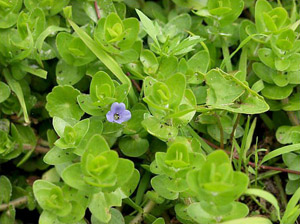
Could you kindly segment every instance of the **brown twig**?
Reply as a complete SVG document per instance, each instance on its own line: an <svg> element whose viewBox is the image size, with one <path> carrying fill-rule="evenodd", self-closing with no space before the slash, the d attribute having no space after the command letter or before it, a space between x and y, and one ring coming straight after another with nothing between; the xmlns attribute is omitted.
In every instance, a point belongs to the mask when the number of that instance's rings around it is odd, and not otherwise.
<svg viewBox="0 0 300 224"><path fill-rule="evenodd" d="M135 80L131 79L132 84L135 86L138 92L141 92L141 88L137 82ZM128 72L125 74L128 76L130 76L130 73Z"/></svg>
<svg viewBox="0 0 300 224"><path fill-rule="evenodd" d="M299 175L300 175L300 171L292 170L279 167L275 167L263 165L261 165L257 167L255 163L249 161L248 164L249 165L254 168L256 168L266 170L271 170L283 172L288 173ZM220 147L216 145L215 144L210 142L209 140L202 138L207 144L216 149L220 149ZM229 155L231 155L231 152L226 150L222 150L225 152ZM236 159L239 159L239 157L238 155L234 155L232 156Z"/></svg>
<svg viewBox="0 0 300 224"><path fill-rule="evenodd" d="M95 10L97 15L97 18L100 19L101 18L100 11L98 5L97 0L95 0L94 3Z"/></svg>
<svg viewBox="0 0 300 224"><path fill-rule="evenodd" d="M19 206L27 203L28 199L28 197L27 196L23 196L23 197L18 198L6 204L1 204L0 207L0 211L4 211L8 209L10 205L15 206L13 207L17 207Z"/></svg>
<svg viewBox="0 0 300 224"><path fill-rule="evenodd" d="M35 145L35 150L34 150L36 153L45 154L50 150L48 142L47 142L44 140L40 138L40 140L39 138L36 147ZM23 150L32 150L32 145L28 144L23 144ZM18 148L18 145L17 146Z"/></svg>
<svg viewBox="0 0 300 224"><path fill-rule="evenodd" d="M36 146L34 151L37 153L44 154L46 154L50 149L49 147L45 147L40 145L38 145ZM32 149L32 145L27 144L23 144L23 149L26 150L30 150Z"/></svg>

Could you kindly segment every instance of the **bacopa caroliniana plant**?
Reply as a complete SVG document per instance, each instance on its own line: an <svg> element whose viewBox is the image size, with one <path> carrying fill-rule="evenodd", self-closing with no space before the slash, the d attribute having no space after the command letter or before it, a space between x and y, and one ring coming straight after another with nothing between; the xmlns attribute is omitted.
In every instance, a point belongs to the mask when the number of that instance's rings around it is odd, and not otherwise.
<svg viewBox="0 0 300 224"><path fill-rule="evenodd" d="M299 3L295 1L239 0L163 0L157 1L135 0L0 0L0 223L81 224L137 224L141 223L226 224L294 224L299 216L300 180L300 112L299 90L300 78Z"/></svg>

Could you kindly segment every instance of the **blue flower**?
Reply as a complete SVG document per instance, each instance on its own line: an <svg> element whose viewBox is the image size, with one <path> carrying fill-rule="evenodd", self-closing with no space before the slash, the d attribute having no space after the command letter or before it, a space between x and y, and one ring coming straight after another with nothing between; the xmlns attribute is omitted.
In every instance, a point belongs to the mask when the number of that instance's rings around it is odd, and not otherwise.
<svg viewBox="0 0 300 224"><path fill-rule="evenodd" d="M130 118L131 120L131 112L128 110L126 110L125 105L124 103L118 103L116 102L111 105L111 109L106 115L106 117L109 122L113 122L118 123L120 124L129 120Z"/></svg>

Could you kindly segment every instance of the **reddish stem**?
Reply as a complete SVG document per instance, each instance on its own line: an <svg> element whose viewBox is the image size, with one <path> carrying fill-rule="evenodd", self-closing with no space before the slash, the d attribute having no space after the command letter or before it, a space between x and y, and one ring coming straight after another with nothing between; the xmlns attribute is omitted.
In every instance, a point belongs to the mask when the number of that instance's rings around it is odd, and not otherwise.
<svg viewBox="0 0 300 224"><path fill-rule="evenodd" d="M94 3L95 10L97 15L97 18L100 19L101 17L99 8L97 2L97 0L95 0Z"/></svg>
<svg viewBox="0 0 300 224"><path fill-rule="evenodd" d="M261 165L257 167L255 163L249 161L248 164L249 165L254 168L256 168L266 170L273 170L288 173L299 175L300 175L300 171L293 170L277 167L268 166L264 165ZM220 149L220 147L218 146L206 139L202 138L207 144L216 149ZM236 159L239 159L239 156L237 155L232 156ZM231 152L224 150L228 155L231 155Z"/></svg>
<svg viewBox="0 0 300 224"><path fill-rule="evenodd" d="M135 80L131 79L131 81L138 91L139 92L141 92L141 88L137 82ZM128 72L125 74L128 76L130 76L130 73Z"/></svg>

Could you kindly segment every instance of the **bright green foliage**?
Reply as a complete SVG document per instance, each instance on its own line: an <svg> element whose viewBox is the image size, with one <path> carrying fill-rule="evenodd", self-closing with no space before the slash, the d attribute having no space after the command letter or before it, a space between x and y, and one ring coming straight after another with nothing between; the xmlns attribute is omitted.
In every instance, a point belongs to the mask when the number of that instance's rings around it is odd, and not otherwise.
<svg viewBox="0 0 300 224"><path fill-rule="evenodd" d="M74 192L68 192L68 188L67 186L61 188L47 181L39 180L34 183L33 189L36 199L41 207L43 208L44 212L49 212L56 216L58 221L63 223L78 222L83 218L85 210L85 206L87 206L87 199L85 199L84 195L80 195L80 193ZM50 216L49 214L44 216ZM67 192L63 192L66 190Z"/></svg>
<svg viewBox="0 0 300 224"><path fill-rule="evenodd" d="M300 18L298 1L236 0L0 0L0 174L0 223L81 224L151 224L177 223L190 224L294 224L299 217L300 179L300 88Z"/></svg>
<svg viewBox="0 0 300 224"><path fill-rule="evenodd" d="M46 107L48 110L51 116L57 116L63 118L72 118L74 119L79 120L84 113L80 108L77 103L77 97L80 93L79 91L75 89L71 86L56 86L52 91L47 97L47 103Z"/></svg>
<svg viewBox="0 0 300 224"><path fill-rule="evenodd" d="M62 32L57 35L56 42L59 53L64 61L65 61L69 64L77 66L81 66L89 63L95 59L95 58L94 54L90 51L79 37L73 37L71 34ZM66 45L67 42L67 47Z"/></svg>
<svg viewBox="0 0 300 224"><path fill-rule="evenodd" d="M233 171L228 156L222 151L216 151L208 156L206 161L203 165L200 170L191 171L187 177L188 183L192 190L197 194L197 199L212 202L217 205L224 205L229 203L233 201L239 197L247 188L249 180L246 175L240 172Z"/></svg>
<svg viewBox="0 0 300 224"><path fill-rule="evenodd" d="M99 22L94 34L95 40L107 51L115 55L116 59L121 63L127 63L136 60L138 56L138 52L133 45L136 43L139 31L139 25L138 20L134 18L130 18L121 20L117 13L110 13L106 18L102 18Z"/></svg>
<svg viewBox="0 0 300 224"><path fill-rule="evenodd" d="M193 169L200 168L204 162L204 156L193 148L191 144L188 140L184 138L178 137L171 143L166 152L157 152L155 156L155 161L151 163L150 170L154 173L159 175L155 177L151 181L152 186L157 193L163 197L169 199L176 199L179 195L180 192L188 191L188 185L186 181L186 176L188 172ZM197 147L200 147L200 144L198 143Z"/></svg>
<svg viewBox="0 0 300 224"><path fill-rule="evenodd" d="M187 176L187 181L188 185L195 195L196 199L201 202L196 202L187 207L187 212L190 218L198 223L215 223L232 219L245 217L248 213L248 209L246 205L234 201L246 191L249 181L248 177L243 173L233 170L228 157L223 151L215 151L208 156L206 160L200 168L200 169L190 171Z"/></svg>

